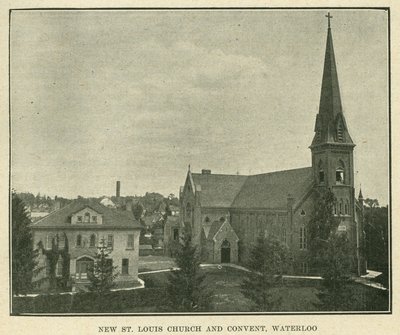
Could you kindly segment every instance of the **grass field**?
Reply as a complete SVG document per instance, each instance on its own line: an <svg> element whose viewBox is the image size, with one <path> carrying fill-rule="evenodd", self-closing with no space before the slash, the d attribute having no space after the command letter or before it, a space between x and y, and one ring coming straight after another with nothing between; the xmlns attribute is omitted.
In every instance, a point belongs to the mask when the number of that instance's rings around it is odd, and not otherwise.
<svg viewBox="0 0 400 335"><path fill-rule="evenodd" d="M13 298L13 314L34 313L99 313L150 313L165 312L164 304L166 287L168 282L169 272L161 272L138 275L145 281L145 289L111 292L100 298L92 293L80 293L73 295L42 295L38 297L23 297ZM200 269L206 276L205 283L212 293L210 312L249 312L256 311L251 301L247 300L241 293L240 286L245 272L234 268L226 267L219 268L215 267L208 267ZM306 312L319 311L315 304L318 300L317 295L319 291L319 281L313 280L286 280L282 286L272 290L273 294L281 299L281 305L277 308L266 312ZM388 292L356 284L352 284L353 293L351 311L388 311Z"/></svg>
<svg viewBox="0 0 400 335"><path fill-rule="evenodd" d="M254 311L254 307L251 301L245 298L240 291L240 285L243 279L244 271L228 267L223 267L219 269L215 267L211 267L200 270L206 275L205 284L212 292L212 312L249 312ZM318 302L317 294L319 291L319 282L303 280L294 282L286 281L283 286L272 290L274 296L281 299L281 305L273 311L288 312L303 312L320 311L316 305ZM357 284L353 284L353 304L351 310L357 311L376 310L388 310L388 305L387 295L375 289L370 288ZM140 275L140 278L144 280L147 288L161 288L166 286L168 281L168 272Z"/></svg>

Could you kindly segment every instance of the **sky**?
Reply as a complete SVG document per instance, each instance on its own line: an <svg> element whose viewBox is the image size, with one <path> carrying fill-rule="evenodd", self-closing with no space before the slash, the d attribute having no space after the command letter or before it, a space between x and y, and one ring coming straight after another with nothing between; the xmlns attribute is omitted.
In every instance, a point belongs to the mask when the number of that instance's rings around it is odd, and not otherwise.
<svg viewBox="0 0 400 335"><path fill-rule="evenodd" d="M13 11L11 22L11 67L12 187L17 190L65 197L115 195L115 181L121 180L121 195L141 195L147 192L179 194L179 187L184 183L189 163L193 172L209 169L214 173L248 175L311 166L310 146L314 133L315 117L318 111L327 29L326 10L226 10L170 11L164 10L72 11ZM332 10L332 32L344 115L354 143L355 187L357 193L361 184L364 197L377 198L382 205L388 203L388 103L387 12L375 10Z"/></svg>

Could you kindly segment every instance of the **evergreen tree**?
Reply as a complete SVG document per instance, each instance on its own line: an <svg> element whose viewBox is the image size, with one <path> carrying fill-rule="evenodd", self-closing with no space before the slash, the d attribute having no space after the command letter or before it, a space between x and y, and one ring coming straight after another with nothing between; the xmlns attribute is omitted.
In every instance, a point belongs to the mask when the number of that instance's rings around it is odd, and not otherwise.
<svg viewBox="0 0 400 335"><path fill-rule="evenodd" d="M37 251L33 249L33 239L30 227L31 222L26 212L24 204L14 192L12 195L12 288L13 294L26 294L32 287L32 281L37 263L36 259L37 255Z"/></svg>
<svg viewBox="0 0 400 335"><path fill-rule="evenodd" d="M332 191L329 189L320 191L315 190L314 197L314 206L310 221L308 223L307 228L307 232L309 264L310 264L313 272L318 270L323 265L323 256L329 237L333 234L337 232L337 229L340 222L339 218L334 215L334 210L336 203L336 198Z"/></svg>
<svg viewBox="0 0 400 335"><path fill-rule="evenodd" d="M99 296L103 295L115 286L115 280L118 275L115 271L117 267L112 265L112 259L109 258L109 252L107 248L106 243L104 239L102 239L98 248L98 252L95 257L94 266L88 269L88 277L90 281L89 291L97 292Z"/></svg>
<svg viewBox="0 0 400 335"><path fill-rule="evenodd" d="M289 266L289 255L287 247L274 238L268 238L261 236L257 239L257 243L251 251L247 266L252 271L247 273L245 278L241 286L241 291L243 295L254 303L258 311L270 311L276 309L281 304L281 299L274 296L271 289L280 286L282 282L282 276Z"/></svg>
<svg viewBox="0 0 400 335"><path fill-rule="evenodd" d="M351 250L351 246L345 234L335 233L328 238L321 259L323 265L321 274L323 279L321 291L318 294L319 302L317 306L324 310L333 311L352 310L353 296L350 284L352 283L351 274L351 270L353 265L352 256L353 250Z"/></svg>
<svg viewBox="0 0 400 335"><path fill-rule="evenodd" d="M352 299L352 294L350 286L352 281L351 276L351 272L354 265L354 260L355 252L352 248L346 234L338 232L338 228L340 221L340 217L334 215L334 210L336 203L336 199L332 191L330 189L323 191L316 191L314 201L314 208L311 219L308 224L307 228L308 236L309 262L314 270L323 277L322 287L318 295L319 301L316 305L320 308L324 310L334 311L351 309Z"/></svg>
<svg viewBox="0 0 400 335"><path fill-rule="evenodd" d="M178 248L175 259L176 264L180 269L172 272L169 276L169 280L167 288L167 301L168 309L173 311L188 312L202 311L209 310L210 306L210 298L211 292L204 286L204 275L200 275L200 257L196 249L192 244L189 235L185 234L183 238L183 243Z"/></svg>

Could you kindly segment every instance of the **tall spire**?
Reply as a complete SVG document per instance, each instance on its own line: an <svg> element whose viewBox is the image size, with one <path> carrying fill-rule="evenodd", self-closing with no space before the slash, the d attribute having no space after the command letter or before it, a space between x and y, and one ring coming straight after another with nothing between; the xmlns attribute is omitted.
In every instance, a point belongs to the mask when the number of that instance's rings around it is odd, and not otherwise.
<svg viewBox="0 0 400 335"><path fill-rule="evenodd" d="M316 121L315 128L315 136L312 145L340 142L349 144L353 143L347 129L347 126L343 114L341 99L340 94L339 84L334 51L330 20L332 17L329 12L326 16L328 19L328 26L324 64L320 101L319 110Z"/></svg>

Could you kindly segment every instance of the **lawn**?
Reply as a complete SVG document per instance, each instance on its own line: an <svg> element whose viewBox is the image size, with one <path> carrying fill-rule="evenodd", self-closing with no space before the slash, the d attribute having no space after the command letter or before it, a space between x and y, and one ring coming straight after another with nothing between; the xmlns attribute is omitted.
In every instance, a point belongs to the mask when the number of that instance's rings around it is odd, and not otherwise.
<svg viewBox="0 0 400 335"><path fill-rule="evenodd" d="M13 314L30 313L121 313L149 313L166 312L163 304L169 273L165 272L141 274L138 276L145 281L145 289L111 292L104 297L98 297L92 293L79 293L73 296L69 295L44 295L37 297L23 297L13 298ZM242 295L240 287L245 271L228 267L206 267L201 269L202 273L206 274L205 284L212 291L211 312L251 312L255 310L251 302ZM283 299L279 308L270 312L304 312L319 311L315 304L318 300L317 295L319 288L319 281L313 280L286 280L282 286L273 290L274 295ZM353 293L351 311L388 311L388 292L357 284L352 284Z"/></svg>
<svg viewBox="0 0 400 335"><path fill-rule="evenodd" d="M225 267L220 268L214 267L201 268L202 273L206 274L205 285L212 290L212 312L249 312L254 311L254 307L251 302L243 296L240 289L240 285L243 279L244 272L235 268ZM319 282L314 280L286 280L282 287L272 289L272 294L276 297L281 299L281 305L272 311L287 312L303 312L320 311L316 305L318 302ZM363 311L372 310L376 311L388 309L388 305L387 292L382 291L357 284L352 285L353 295L353 304L351 310L358 311ZM168 272L152 273L138 276L145 281L146 288L165 288L168 282Z"/></svg>

